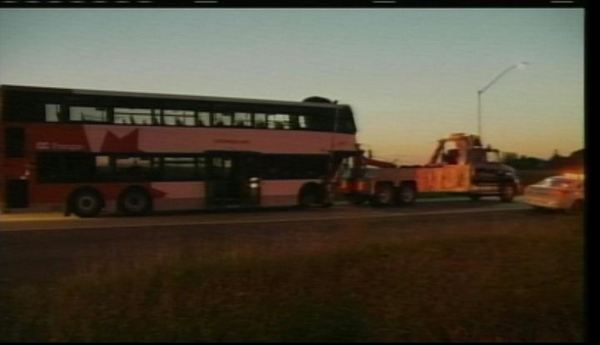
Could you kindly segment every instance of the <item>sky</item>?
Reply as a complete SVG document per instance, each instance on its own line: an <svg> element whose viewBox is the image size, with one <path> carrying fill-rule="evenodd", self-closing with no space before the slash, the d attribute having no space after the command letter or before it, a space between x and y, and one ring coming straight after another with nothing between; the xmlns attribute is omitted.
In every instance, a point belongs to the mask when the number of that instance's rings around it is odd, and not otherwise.
<svg viewBox="0 0 600 345"><path fill-rule="evenodd" d="M426 163L438 139L457 132L477 134L477 92L504 70L522 61L530 63L525 69L512 69L482 94L482 136L484 142L503 151L549 159L555 150L564 155L584 147L584 9L466 9L449 9L34 9L0 9L0 84L148 92L298 101L317 94L352 106L358 128L358 141L373 152L375 157L403 164Z"/></svg>

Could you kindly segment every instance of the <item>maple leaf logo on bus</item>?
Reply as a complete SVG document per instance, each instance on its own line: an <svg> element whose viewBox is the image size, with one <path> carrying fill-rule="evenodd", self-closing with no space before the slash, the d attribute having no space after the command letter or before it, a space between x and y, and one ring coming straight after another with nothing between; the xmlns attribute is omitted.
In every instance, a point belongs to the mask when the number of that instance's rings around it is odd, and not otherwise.
<svg viewBox="0 0 600 345"><path fill-rule="evenodd" d="M113 152L117 151L124 152L136 152L140 151L138 143L139 135L139 129L136 129L121 137L119 137L109 130L105 135L101 146L100 151L105 152Z"/></svg>

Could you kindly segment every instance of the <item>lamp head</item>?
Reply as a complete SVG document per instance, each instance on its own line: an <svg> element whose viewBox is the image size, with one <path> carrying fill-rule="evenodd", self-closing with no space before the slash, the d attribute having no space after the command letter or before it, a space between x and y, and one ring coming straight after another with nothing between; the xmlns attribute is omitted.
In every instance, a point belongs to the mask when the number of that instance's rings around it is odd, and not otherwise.
<svg viewBox="0 0 600 345"><path fill-rule="evenodd" d="M528 62L522 61L524 62L521 62L517 64L517 68L521 70L525 69L527 65L531 64Z"/></svg>

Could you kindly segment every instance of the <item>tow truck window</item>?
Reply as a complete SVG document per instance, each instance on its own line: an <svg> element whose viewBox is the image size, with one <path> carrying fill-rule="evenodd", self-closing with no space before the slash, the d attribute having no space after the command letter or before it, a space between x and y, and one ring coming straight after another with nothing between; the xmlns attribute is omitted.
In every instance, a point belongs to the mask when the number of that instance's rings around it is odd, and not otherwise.
<svg viewBox="0 0 600 345"><path fill-rule="evenodd" d="M487 151L486 154L486 160L487 162L496 163L500 162L500 158L498 152L494 151Z"/></svg>

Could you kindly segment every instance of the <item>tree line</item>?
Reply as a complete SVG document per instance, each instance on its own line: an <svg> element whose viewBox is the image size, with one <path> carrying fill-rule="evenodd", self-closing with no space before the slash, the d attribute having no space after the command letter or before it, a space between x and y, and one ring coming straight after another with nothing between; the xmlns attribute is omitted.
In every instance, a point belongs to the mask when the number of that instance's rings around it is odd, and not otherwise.
<svg viewBox="0 0 600 345"><path fill-rule="evenodd" d="M574 169L583 169L584 163L585 149L580 149L573 152L567 156L560 155L556 149L549 159L544 159L522 155L512 152L504 152L502 158L504 163L520 170L551 170Z"/></svg>

